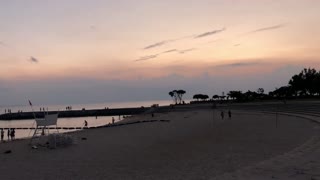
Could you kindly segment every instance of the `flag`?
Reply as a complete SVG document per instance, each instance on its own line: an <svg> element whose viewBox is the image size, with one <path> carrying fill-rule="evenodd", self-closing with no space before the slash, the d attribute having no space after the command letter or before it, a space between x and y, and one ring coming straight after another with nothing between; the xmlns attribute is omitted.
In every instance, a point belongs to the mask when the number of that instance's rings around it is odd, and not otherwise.
<svg viewBox="0 0 320 180"><path fill-rule="evenodd" d="M32 104L30 100L28 100L30 105L31 107L32 105Z"/></svg>

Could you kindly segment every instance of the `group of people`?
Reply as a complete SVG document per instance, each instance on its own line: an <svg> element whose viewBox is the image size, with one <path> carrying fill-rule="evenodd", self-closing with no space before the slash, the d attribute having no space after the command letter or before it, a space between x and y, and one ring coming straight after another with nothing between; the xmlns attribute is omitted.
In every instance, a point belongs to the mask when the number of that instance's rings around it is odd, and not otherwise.
<svg viewBox="0 0 320 180"><path fill-rule="evenodd" d="M66 110L72 110L72 106L68 106L67 105Z"/></svg>
<svg viewBox="0 0 320 180"><path fill-rule="evenodd" d="M232 115L231 111L229 109L228 114L229 119L231 119ZM224 111L220 111L222 112L220 114L222 119L224 119Z"/></svg>
<svg viewBox="0 0 320 180"><path fill-rule="evenodd" d="M40 112L43 111L44 112L47 110L48 113L48 109L47 107L45 111L45 108L44 107L40 107Z"/></svg>
<svg viewBox="0 0 320 180"><path fill-rule="evenodd" d="M7 113L11 114L12 112L12 110L10 109L5 109L5 115ZM24 112L21 110L16 111L19 113L20 113Z"/></svg>
<svg viewBox="0 0 320 180"><path fill-rule="evenodd" d="M5 115L7 113L11 113L11 109L5 109Z"/></svg>
<svg viewBox="0 0 320 180"><path fill-rule="evenodd" d="M15 130L16 129L12 128L7 130L7 135L9 141L10 139L13 140L15 139ZM4 141L4 129L2 128L0 132L1 136L1 141Z"/></svg>

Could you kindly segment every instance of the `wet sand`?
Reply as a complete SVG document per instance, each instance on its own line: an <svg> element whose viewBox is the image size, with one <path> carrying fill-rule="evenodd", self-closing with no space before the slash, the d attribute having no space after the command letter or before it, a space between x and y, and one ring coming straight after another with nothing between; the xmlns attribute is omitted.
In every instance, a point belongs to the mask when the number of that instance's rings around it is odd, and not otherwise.
<svg viewBox="0 0 320 180"><path fill-rule="evenodd" d="M257 167L261 169L278 165L278 168L297 161L289 160L283 157L297 157L297 149L308 154L306 149L312 149L319 150L317 138L319 129L317 124L297 117L280 116L276 128L275 121L275 115L238 111L234 112L231 119L226 118L222 121L219 111L215 110L215 114L211 109L196 109L180 112L156 113L154 118L149 115L135 116L124 121L130 122L140 120L170 120L170 122L158 122L143 123L98 129L91 129L71 134L76 140L76 144L68 147L60 147L56 149L41 148L37 149L31 149L28 140L18 140L14 142L0 144L0 179L7 179L234 179L271 179L280 174L272 171L267 173L263 171L259 172L253 170ZM282 158L282 163L271 163L276 159ZM2 153L9 149L13 152L9 154ZM302 159L306 160L302 153L300 153ZM84 136L88 140L81 140Z"/></svg>

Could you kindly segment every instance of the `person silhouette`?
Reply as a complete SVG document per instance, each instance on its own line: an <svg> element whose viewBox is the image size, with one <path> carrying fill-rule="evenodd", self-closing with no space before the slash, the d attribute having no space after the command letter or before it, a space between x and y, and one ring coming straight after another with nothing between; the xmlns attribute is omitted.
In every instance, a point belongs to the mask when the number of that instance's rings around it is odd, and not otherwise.
<svg viewBox="0 0 320 180"><path fill-rule="evenodd" d="M225 112L221 111L221 118L224 119L224 113Z"/></svg>
<svg viewBox="0 0 320 180"><path fill-rule="evenodd" d="M4 131L2 127L1 132L1 141L3 141L4 135Z"/></svg>
<svg viewBox="0 0 320 180"><path fill-rule="evenodd" d="M8 127L7 134L8 142L10 139L10 134L11 136L10 129Z"/></svg>
<svg viewBox="0 0 320 180"><path fill-rule="evenodd" d="M87 127L88 125L88 123L85 119L84 123L84 127Z"/></svg>
<svg viewBox="0 0 320 180"><path fill-rule="evenodd" d="M15 130L14 127L11 131L11 140L15 140Z"/></svg>
<svg viewBox="0 0 320 180"><path fill-rule="evenodd" d="M231 119L232 115L230 109L228 112L229 119Z"/></svg>

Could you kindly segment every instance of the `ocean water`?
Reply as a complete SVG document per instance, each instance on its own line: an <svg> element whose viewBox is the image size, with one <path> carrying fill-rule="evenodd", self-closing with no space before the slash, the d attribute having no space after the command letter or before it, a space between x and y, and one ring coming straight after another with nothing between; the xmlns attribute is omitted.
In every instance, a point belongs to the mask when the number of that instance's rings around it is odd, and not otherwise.
<svg viewBox="0 0 320 180"><path fill-rule="evenodd" d="M111 103L89 104L84 104L62 105L37 105L33 104L34 111L39 111L40 107L44 107L50 111L63 111L68 106L72 106L72 110L81 110L82 108L89 109L102 109L107 107L110 108L118 108L135 107L139 107L143 106L145 107L149 107L154 104L164 105L168 105L173 102L168 100L164 100L162 101L147 101L131 102ZM66 118L58 118L57 127L83 127L85 119L88 123L88 127L98 126L105 125L112 122L113 117L117 122L121 121L123 117L115 116L99 116L97 117L88 117ZM29 120L0 120L0 128L21 128L28 127L26 128L35 127L35 122L33 118ZM0 107L1 114L5 113L5 109L11 109L12 113L19 111L27 112L32 110L27 101L26 106L4 106ZM27 138L32 136L34 130L22 130L16 129L16 138ZM59 132L67 132L74 131L76 130L59 130ZM5 139L7 139L6 135L8 130L5 130ZM49 130L53 132L56 130Z"/></svg>

